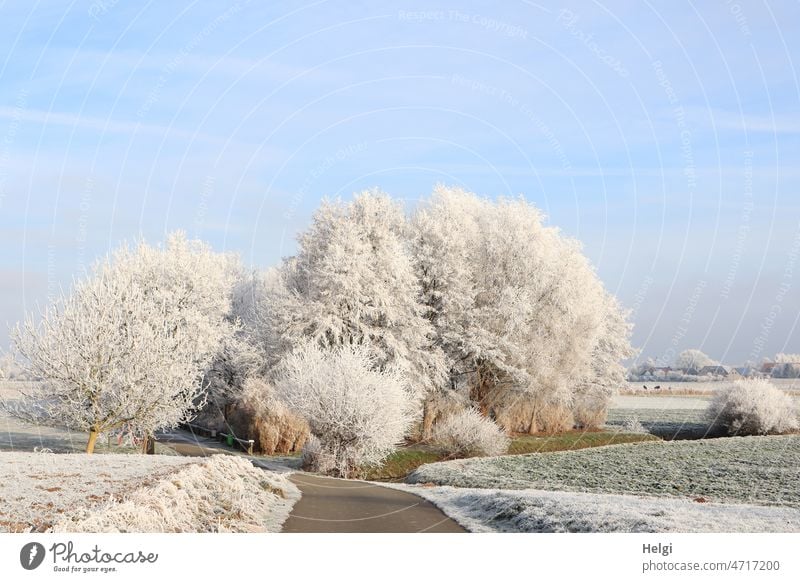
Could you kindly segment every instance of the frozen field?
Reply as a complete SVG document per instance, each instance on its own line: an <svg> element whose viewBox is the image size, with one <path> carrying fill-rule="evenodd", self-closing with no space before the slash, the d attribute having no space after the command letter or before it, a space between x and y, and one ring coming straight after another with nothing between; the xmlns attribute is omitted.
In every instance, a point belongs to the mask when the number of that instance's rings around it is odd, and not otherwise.
<svg viewBox="0 0 800 582"><path fill-rule="evenodd" d="M693 392L701 396L705 394L709 395L718 390L731 387L733 382L722 381L706 382L675 382L664 380L656 380L643 382L628 382L619 391L624 394L632 393L650 396L668 396L672 393ZM769 379L771 383L783 390L800 395L800 379ZM654 389L658 386L659 390Z"/></svg>
<svg viewBox="0 0 800 582"><path fill-rule="evenodd" d="M694 439L704 437L709 430L704 414L711 397L667 396L653 397L647 396L617 395L613 397L606 424L610 427L620 428L632 420L638 420L647 432L666 439Z"/></svg>
<svg viewBox="0 0 800 582"><path fill-rule="evenodd" d="M568 532L613 532L630 533L661 532L722 533L800 532L800 509L781 507L768 507L749 505L702 503L686 499L672 499L626 495L530 490L469 489L451 487L425 487L417 485L397 486L432 502L467 529L474 532L528 532L545 533Z"/></svg>
<svg viewBox="0 0 800 582"><path fill-rule="evenodd" d="M0 452L0 532L84 531L89 532L144 532L279 531L300 492L283 476L256 468L244 459L223 455L201 458L134 455L96 455Z"/></svg>
<svg viewBox="0 0 800 582"><path fill-rule="evenodd" d="M652 398L643 396L625 395L617 395L612 398L611 408L635 411L643 409L676 410L705 410L711 398L707 397L671 396L664 396L656 398Z"/></svg>
<svg viewBox="0 0 800 582"><path fill-rule="evenodd" d="M668 392L627 392L613 396L606 424L612 428L620 428L632 420L638 420L647 432L668 440L677 439L696 439L710 436L708 423L704 414L713 396L713 390L704 388L701 383L702 393L688 395L684 394L673 395ZM773 380L772 382L793 395L800 401L800 393L789 388L798 386L798 380ZM729 387L731 383L709 382L704 386L713 386L717 389ZM684 383L685 386L695 386L695 383Z"/></svg>
<svg viewBox="0 0 800 582"><path fill-rule="evenodd" d="M712 439L697 441L647 442L565 452L460 460L423 465L410 475L407 481L411 483L429 483L469 488L506 489L530 489L668 497L760 505L780 505L800 508L800 436L774 436Z"/></svg>

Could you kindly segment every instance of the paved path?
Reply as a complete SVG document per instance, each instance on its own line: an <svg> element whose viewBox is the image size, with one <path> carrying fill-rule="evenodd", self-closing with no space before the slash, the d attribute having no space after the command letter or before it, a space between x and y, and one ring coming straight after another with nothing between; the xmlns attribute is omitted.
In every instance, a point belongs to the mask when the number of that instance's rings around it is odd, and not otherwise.
<svg viewBox="0 0 800 582"><path fill-rule="evenodd" d="M282 532L327 533L408 533L417 532L460 533L466 531L431 503L411 494L360 481L352 481L320 477L302 473L295 473L290 478L302 492L302 496L293 509L283 528Z"/></svg>
<svg viewBox="0 0 800 582"><path fill-rule="evenodd" d="M329 533L413 533L417 532L462 533L466 531L430 502L412 494L361 481L354 481L322 477L298 472L291 475L290 479L302 491L302 497L295 505L283 528L282 532ZM205 456L222 453L243 456L251 460L255 465L270 470L287 471L297 464L298 459L267 459L248 456L225 446L211 439L199 438L181 431L159 436L159 441L173 448L181 455L194 456Z"/></svg>

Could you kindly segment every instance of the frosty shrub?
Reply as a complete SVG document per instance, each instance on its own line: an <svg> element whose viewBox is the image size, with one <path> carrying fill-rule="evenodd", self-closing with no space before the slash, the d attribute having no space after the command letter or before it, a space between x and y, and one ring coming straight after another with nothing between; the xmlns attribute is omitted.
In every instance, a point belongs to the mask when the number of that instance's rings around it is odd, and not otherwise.
<svg viewBox="0 0 800 582"><path fill-rule="evenodd" d="M403 377L395 369L379 370L376 365L375 356L359 346L346 346L325 350L313 343L308 343L290 354L283 362L276 381L276 394L289 408L305 418L318 443L312 442L306 449L306 457L328 457L323 464L323 472L345 477L355 475L363 468L376 465L385 459L405 437L413 422L413 411L416 405Z"/></svg>
<svg viewBox="0 0 800 582"><path fill-rule="evenodd" d="M264 380L257 378L248 378L244 383L240 398L235 402L229 420L230 427L237 436L254 440L258 451L265 454L290 453L301 450L309 435L309 427L304 419L291 411L279 400L275 397L274 388Z"/></svg>
<svg viewBox="0 0 800 582"><path fill-rule="evenodd" d="M431 442L453 457L496 456L506 452L510 443L509 439L499 426L473 409L469 409L448 417L434 427Z"/></svg>
<svg viewBox="0 0 800 582"><path fill-rule="evenodd" d="M629 433L646 433L648 432L641 423L637 417L631 417L626 419L622 427L622 431Z"/></svg>
<svg viewBox="0 0 800 582"><path fill-rule="evenodd" d="M718 392L707 409L707 415L713 427L726 430L729 435L761 435L786 433L798 428L798 412L792 398L766 380L745 380L736 382L732 388Z"/></svg>
<svg viewBox="0 0 800 582"><path fill-rule="evenodd" d="M302 451L302 466L304 470L323 474L332 472L335 468L335 460L332 455L328 453L324 450L320 441L315 436L311 435L306 442Z"/></svg>
<svg viewBox="0 0 800 582"><path fill-rule="evenodd" d="M467 394L454 390L449 390L445 391L436 391L429 394L425 399L423 405L423 417L419 432L423 439L432 435L432 429L434 425L441 422L446 418L452 415L460 413L470 406L469 398Z"/></svg>

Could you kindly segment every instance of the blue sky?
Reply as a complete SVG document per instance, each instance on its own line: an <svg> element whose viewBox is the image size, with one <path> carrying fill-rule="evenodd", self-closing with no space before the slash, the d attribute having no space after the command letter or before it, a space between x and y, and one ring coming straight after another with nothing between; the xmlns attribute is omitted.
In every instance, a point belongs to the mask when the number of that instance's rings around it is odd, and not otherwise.
<svg viewBox="0 0 800 582"><path fill-rule="evenodd" d="M378 186L412 205L438 182L460 185L487 196L523 194L546 211L551 222L581 240L608 288L634 313L634 342L644 355L666 360L682 349L695 346L726 362L757 360L780 351L800 352L800 163L800 84L792 55L800 55L800 5L792 2L493 2L123 2L3 2L0 7L0 324L13 322L51 297L107 250L140 235L154 242L179 227L219 248L239 251L246 262L264 268L293 253L295 234L305 226L320 199ZM7 332L1 325L0 346L7 346Z"/></svg>

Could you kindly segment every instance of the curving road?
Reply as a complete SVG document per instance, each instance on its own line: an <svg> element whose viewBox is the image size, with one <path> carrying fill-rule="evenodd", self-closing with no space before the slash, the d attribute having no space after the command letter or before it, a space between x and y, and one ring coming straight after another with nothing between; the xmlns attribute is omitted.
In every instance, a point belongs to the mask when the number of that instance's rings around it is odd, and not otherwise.
<svg viewBox="0 0 800 582"><path fill-rule="evenodd" d="M336 479L295 472L290 478L302 492L302 496L293 509L283 528L282 532L307 533L464 533L464 529L430 502L411 494L366 482Z"/></svg>
<svg viewBox="0 0 800 582"><path fill-rule="evenodd" d="M282 531L296 533L465 533L464 529L430 502L414 495L367 482L328 478L300 472L291 474L290 479L302 491L302 497L295 505ZM272 470L291 470L288 460L251 457L226 447L211 439L206 439L178 431L168 434L160 435L158 440L184 456L205 456L222 453L244 456L261 468Z"/></svg>

